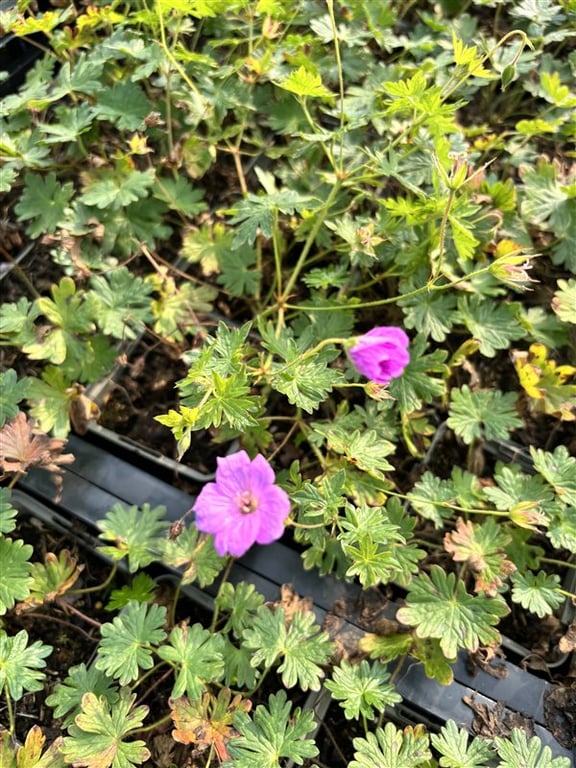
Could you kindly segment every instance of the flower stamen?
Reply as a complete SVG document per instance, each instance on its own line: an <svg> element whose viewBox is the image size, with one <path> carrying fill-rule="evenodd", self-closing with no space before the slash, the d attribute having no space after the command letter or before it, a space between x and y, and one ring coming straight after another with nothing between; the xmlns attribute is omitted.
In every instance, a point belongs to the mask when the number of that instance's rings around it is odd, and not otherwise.
<svg viewBox="0 0 576 768"><path fill-rule="evenodd" d="M250 491L244 491L238 494L236 501L240 512L245 515L250 514L256 511L258 507L258 501L253 495Z"/></svg>

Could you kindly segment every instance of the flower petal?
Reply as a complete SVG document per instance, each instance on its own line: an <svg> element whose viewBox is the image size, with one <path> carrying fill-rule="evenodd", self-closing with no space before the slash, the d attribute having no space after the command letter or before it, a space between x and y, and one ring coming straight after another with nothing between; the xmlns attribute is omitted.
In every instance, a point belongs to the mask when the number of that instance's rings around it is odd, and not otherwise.
<svg viewBox="0 0 576 768"><path fill-rule="evenodd" d="M256 541L260 544L268 544L281 538L283 534L285 521L290 512L290 501L288 496L284 490L276 486L269 486L265 498L261 499L258 511L259 523L259 527Z"/></svg>
<svg viewBox="0 0 576 768"><path fill-rule="evenodd" d="M216 551L222 556L229 554L235 557L240 557L246 553L255 542L257 536L259 520L256 514L243 515L239 512L232 524L225 527L216 533L214 542Z"/></svg>
<svg viewBox="0 0 576 768"><path fill-rule="evenodd" d="M349 350L350 359L358 371L368 378L380 384L387 385L391 379L401 375L404 369L410 360L408 349L409 339L405 332L400 328L392 326L382 326L373 329L357 339L356 345Z"/></svg>
<svg viewBox="0 0 576 768"><path fill-rule="evenodd" d="M279 539L283 533L285 520L290 510L290 501L288 495L276 485L274 472L265 458L258 454L252 462L245 451L239 451L229 456L219 459L215 481L206 485L199 494L194 505L196 527L203 532L213 534L216 551L223 556L229 554L236 557L243 555L255 542L265 544Z"/></svg>
<svg viewBox="0 0 576 768"><path fill-rule="evenodd" d="M222 492L217 483L209 483L202 489L193 506L195 514L195 523L198 530L207 533L215 533L231 524L238 512L237 506L232 498Z"/></svg>
<svg viewBox="0 0 576 768"><path fill-rule="evenodd" d="M249 479L251 475L251 461L246 451L242 450L225 457L217 457L216 483L223 493L226 493L233 497L245 490L249 489Z"/></svg>

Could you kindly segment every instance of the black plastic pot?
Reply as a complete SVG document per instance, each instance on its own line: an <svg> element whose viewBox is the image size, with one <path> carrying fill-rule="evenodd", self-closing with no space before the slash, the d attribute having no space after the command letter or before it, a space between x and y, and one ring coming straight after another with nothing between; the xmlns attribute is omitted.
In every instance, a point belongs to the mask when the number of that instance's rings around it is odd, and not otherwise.
<svg viewBox="0 0 576 768"><path fill-rule="evenodd" d="M0 97L15 92L24 81L27 72L42 53L38 43L46 43L46 38L42 35L36 34L29 37L17 37L11 34L7 34L0 38L0 72L7 72L7 78L0 82ZM15 0L0 0L0 11L7 12L16 6ZM40 11L48 10L51 6L46 0L39 0L38 7Z"/></svg>
<svg viewBox="0 0 576 768"><path fill-rule="evenodd" d="M40 50L25 38L17 38L12 35L8 35L0 39L0 72L7 72L7 78L0 82L0 96L5 96L16 91L24 81L27 72L40 55Z"/></svg>
<svg viewBox="0 0 576 768"><path fill-rule="evenodd" d="M554 755L573 757L572 752L559 744L548 729L544 707L545 697L553 690L550 683L507 661L498 662L506 674L495 677L480 669L473 674L468 667L468 655L462 651L454 667L454 682L446 687L426 678L422 666L413 660L407 660L397 678L397 685L406 709L439 724L451 719L472 730L475 712L464 700L496 710L503 719L520 713L532 721L534 733L551 748ZM57 492L50 474L35 470L21 480L20 487L39 501L55 509L59 517L70 520L77 517L92 527L114 503L165 505L170 521L177 521L194 503L190 496L106 451L72 435L68 447L77 458L64 473L61 497L57 502ZM318 620L322 623L338 604L360 605L362 597L360 587L331 577L323 577L303 569L299 553L280 542L264 547L255 547L235 564L230 577L233 583L243 580L252 583L269 600L277 600L282 584L291 584L298 594L312 597ZM210 608L217 584L204 591L188 586L186 592L201 604ZM352 613L342 620L339 631L360 637L364 633ZM395 616L398 606L390 602L384 609L384 614L392 620Z"/></svg>

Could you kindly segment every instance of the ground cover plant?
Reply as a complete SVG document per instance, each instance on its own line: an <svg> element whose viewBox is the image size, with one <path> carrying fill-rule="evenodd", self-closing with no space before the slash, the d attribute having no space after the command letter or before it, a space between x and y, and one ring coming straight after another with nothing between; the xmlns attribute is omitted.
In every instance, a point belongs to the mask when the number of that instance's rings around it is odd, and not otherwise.
<svg viewBox="0 0 576 768"><path fill-rule="evenodd" d="M87 766L172 765L174 743L188 745L188 765L320 765L312 712L302 708L301 694L325 686L346 719L358 722L349 766L521 766L563 768L569 764L521 730L473 738L451 722L434 734L417 724L402 729L387 716L396 702L395 673L408 655L422 664L430 678L449 685L458 652L495 656L510 620L555 622L548 645L570 654L574 649L571 578L576 552L576 181L574 172L576 7L572 0L472 0L466 3L305 0L159 0L148 3L55 7L41 12L24 3L1 13L0 24L10 34L33 37L43 52L18 92L4 97L0 126L1 249L6 297L0 308L0 460L5 481L0 519L0 689L3 697L1 763ZM149 351L164 346L182 368L173 405L155 418L183 461L199 438L214 455L215 477L191 504L197 513L170 527L159 508L112 508L101 520L102 553L129 572L126 585L110 587L116 568L104 577L102 597L115 614L97 621L98 643L44 699L53 731L43 734L18 716L20 701L44 687L53 647L17 623L33 610L72 612L81 565L65 548L38 557L21 537L9 490L33 466L59 475L69 461L64 442L71 428L83 434L107 404L92 402L89 386L124 364L138 339L145 347L138 364L145 372ZM400 606L387 631L366 633L351 660L343 657L308 605L267 604L252 585L227 582L232 558L281 538L301 553L302 567L394 595ZM178 592L168 607L159 604L148 571L154 563L183 568L182 582L206 587L220 578L213 616L198 622L178 618ZM145 692L160 681L167 686L163 711L148 713ZM160 734L168 738L164 761L150 746ZM35 243L30 265L15 258L27 243Z"/></svg>

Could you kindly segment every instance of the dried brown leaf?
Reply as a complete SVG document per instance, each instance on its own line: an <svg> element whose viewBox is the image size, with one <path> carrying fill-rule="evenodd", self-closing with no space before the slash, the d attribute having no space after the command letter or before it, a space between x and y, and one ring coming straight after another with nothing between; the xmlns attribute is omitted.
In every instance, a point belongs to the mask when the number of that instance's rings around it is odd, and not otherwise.
<svg viewBox="0 0 576 768"><path fill-rule="evenodd" d="M271 604L275 608L279 607L283 609L286 617L286 625L289 626L295 613L304 613L313 610L313 599L310 597L303 598L298 595L290 584L283 584L281 587L281 594L280 599Z"/></svg>
<svg viewBox="0 0 576 768"><path fill-rule="evenodd" d="M212 745L221 761L230 759L227 750L227 744L237 733L232 726L234 716L237 711L249 712L251 708L251 700L243 699L241 694L237 694L232 698L230 690L224 688L219 691L217 698L208 692L204 693L200 701L192 701L184 696L170 701L171 714L175 727L171 735L176 742L194 745L203 752Z"/></svg>
<svg viewBox="0 0 576 768"><path fill-rule="evenodd" d="M0 467L5 474L25 473L32 468L41 468L51 472L58 473L62 471L62 465L71 463L74 459L73 454L61 454L67 440L52 438L36 427L33 421L29 420L24 412L19 412L15 418L7 422L0 430Z"/></svg>
<svg viewBox="0 0 576 768"><path fill-rule="evenodd" d="M560 639L558 643L558 647L562 653L569 653L576 650L576 622L573 622L568 628L566 632Z"/></svg>

